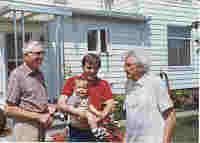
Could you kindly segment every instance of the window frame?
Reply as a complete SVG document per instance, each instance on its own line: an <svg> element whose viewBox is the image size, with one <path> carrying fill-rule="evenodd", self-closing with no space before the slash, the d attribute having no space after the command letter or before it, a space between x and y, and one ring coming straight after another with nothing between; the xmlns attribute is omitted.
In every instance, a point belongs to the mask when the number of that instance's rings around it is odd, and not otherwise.
<svg viewBox="0 0 200 143"><path fill-rule="evenodd" d="M6 33L6 41L12 41L11 43L7 42L6 46L7 50L6 48L6 55L7 65L8 77L10 73L15 67L16 69L15 60L16 62L15 51L16 53L15 48L10 48L14 46L14 33L10 32L8 33ZM22 42L22 33L16 33L18 34L17 37L18 38L17 41L18 55L17 59L19 63L19 65L23 63L24 62L23 55ZM25 32L25 41L27 41L31 39L32 39L32 34L34 33L30 32Z"/></svg>
<svg viewBox="0 0 200 143"><path fill-rule="evenodd" d="M184 28L187 28L187 26L173 25L167 25L167 41L168 57L168 66L173 67L173 66L180 67L191 67L192 65L192 36L190 31L190 35L189 37L185 36L169 36L169 29L170 27L174 28L178 27L176 28L183 28L184 31ZM189 63L186 62L182 64L181 62L178 62L178 60L181 60L181 57L178 58L180 59L176 58L175 61L176 59L176 63L170 64L169 61L170 56L169 49L170 48L169 45L169 40L183 40L184 44L183 42L184 45L183 50L185 47L187 51L186 42L188 39L189 41L189 58L188 56L189 61L188 61ZM182 56L180 54L179 54L179 56ZM183 33L187 34L186 32ZM178 55L176 55L177 57L178 57Z"/></svg>
<svg viewBox="0 0 200 143"><path fill-rule="evenodd" d="M98 28L89 28L86 33L87 37L87 52L89 53L102 54L100 55L109 54L111 51L111 41L112 43L111 36L111 29L107 27L100 27ZM96 40L97 38L96 46L96 50L89 50L88 43L89 43L88 38L88 32L91 31L94 30L97 32L97 36ZM106 51L102 51L102 49L101 45L102 47L101 43L102 45L101 38L101 30L106 30L104 31L109 34L106 35L108 35L106 39L105 37L106 48Z"/></svg>

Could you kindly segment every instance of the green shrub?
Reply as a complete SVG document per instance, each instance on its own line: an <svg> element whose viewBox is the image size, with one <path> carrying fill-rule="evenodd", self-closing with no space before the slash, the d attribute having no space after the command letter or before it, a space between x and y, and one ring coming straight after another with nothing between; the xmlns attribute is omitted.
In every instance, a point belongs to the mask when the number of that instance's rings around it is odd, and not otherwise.
<svg viewBox="0 0 200 143"><path fill-rule="evenodd" d="M193 108L193 104L195 104L193 94L193 89L181 89L177 90L172 90L171 93L171 97L174 103L175 108L183 110L181 109L183 109L190 106L192 108Z"/></svg>
<svg viewBox="0 0 200 143"><path fill-rule="evenodd" d="M115 108L114 115L114 119L117 120L124 120L125 118L125 111L123 110L123 106L125 98L125 96L123 95L115 95L113 96L116 102L117 102Z"/></svg>

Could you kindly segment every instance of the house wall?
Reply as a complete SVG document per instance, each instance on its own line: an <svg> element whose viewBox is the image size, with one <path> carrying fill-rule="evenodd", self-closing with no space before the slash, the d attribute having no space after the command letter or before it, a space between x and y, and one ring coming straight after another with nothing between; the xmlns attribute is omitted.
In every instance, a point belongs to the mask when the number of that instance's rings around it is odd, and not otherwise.
<svg viewBox="0 0 200 143"><path fill-rule="evenodd" d="M65 41L64 45L65 51L64 49L65 59L65 66L71 67L72 75L76 75L82 73L81 62L83 56L88 53L87 48L87 31L91 29L103 28L107 28L110 30L111 48L109 52L109 56L104 55L106 54L101 54L102 66L99 72L99 76L109 81L113 86L113 92L118 93L124 93L123 83L125 82L125 74L123 70L122 54L129 49L134 48L140 48L144 47L149 48L149 44L150 44L148 35L149 31L148 24L143 21L131 20L125 20L113 19L102 17L83 16L73 15L71 21L68 18L65 22L64 29L64 41ZM55 27L55 23L50 23L49 28L52 32L50 35L50 39L55 39L55 35L52 28Z"/></svg>
<svg viewBox="0 0 200 143"><path fill-rule="evenodd" d="M193 20L197 10L193 7L192 2L193 1L187 0L177 0L179 1L171 0L158 0L156 1L144 0L143 9L144 15L147 15L152 17L152 19L149 23L152 35L150 37L152 54L153 64L152 69L155 73L159 73L160 69L161 69L168 73L170 81L171 88L176 89L191 88L197 86L194 81L194 80L198 80L196 76L193 75L196 74L197 70L196 71L197 66L195 65L197 62L197 58L196 53L193 47L193 43L191 41L191 52L192 60L191 58L192 63L191 66L168 66L168 53L167 26L170 25L186 26L190 26Z"/></svg>
<svg viewBox="0 0 200 143"><path fill-rule="evenodd" d="M151 16L151 20L148 21L144 24L139 23L136 21L127 21L123 22L119 20L108 19L83 16L73 16L71 20L67 19L65 26L65 63L66 67L71 67L72 72L74 75L81 72L81 66L80 61L85 53L87 53L87 30L92 28L103 27L108 27L111 29L111 33L112 49L108 58L106 56L102 56L103 62L103 67L100 72L100 75L108 80L112 83L114 92L120 93L124 93L123 84L125 80L125 75L123 71L121 58L121 54L129 49L136 47L143 47L148 53L152 59L152 69L154 73L158 74L162 70L168 73L171 87L172 89L176 89L191 88L197 86L198 79L197 74L197 56L195 51L193 47L193 43L191 42L191 66L168 66L168 47L167 26L172 25L187 26L191 25L197 10L193 6L191 1L186 1L182 0L178 1L168 0L160 0L156 1L144 0L140 0L140 6L137 12L138 14L142 14L146 16Z"/></svg>
<svg viewBox="0 0 200 143"><path fill-rule="evenodd" d="M136 20L126 20L124 21L111 18L102 18L82 16L77 16L75 15L71 18L66 18L65 25L65 63L66 67L71 66L72 74L77 74L81 72L81 68L80 61L87 52L87 30L92 28L103 27L109 27L111 30L111 39L112 43L111 45L112 49L109 56L102 55L103 66L99 74L113 83L114 82L113 86L114 92L123 93L123 84L125 77L122 66L121 54L129 49L136 47L144 47L152 59L152 69L155 73L159 73L161 69L168 73L171 85L173 89L186 88L194 87L197 80L196 73L197 75L197 67L195 64L197 60L195 51L191 47L192 53L192 65L183 67L169 67L168 64L167 31L167 24L174 25L186 26L191 25L198 8L194 8L190 0L180 0L176 1L172 0L159 0L155 1L147 0L139 0L135 1L125 0L116 0L113 4L113 10L139 14L146 16L151 16L151 20L146 22L139 22ZM78 8L100 10L104 10L103 0L89 0L82 2L75 0L67 0L66 6L77 7ZM51 1L44 0L40 1L32 1L29 2L55 5L53 0ZM1 30L6 29L4 24ZM50 32L51 35L53 39L54 34ZM54 28L53 22L50 27Z"/></svg>
<svg viewBox="0 0 200 143"><path fill-rule="evenodd" d="M160 0L156 1L144 0L140 0L138 6L137 12L136 13L145 15L146 16L151 16L151 20L146 23L146 27L148 27L146 31L142 30L142 24L140 32L147 33L142 35L149 36L149 41L143 46L152 58L152 68L153 72L158 73L162 70L168 73L171 87L173 89L179 89L196 87L199 79L197 75L199 74L197 64L198 60L196 52L194 48L193 42L191 42L191 66L168 66L168 46L167 27L168 25L189 26L191 25L195 15L196 15L197 8L194 8L192 1L188 0L181 0L177 1L171 0ZM132 38L131 43L128 44L124 37L123 41L127 44L123 44L123 49L121 46L122 44L120 40L118 40L122 38L112 38L112 53L111 57L112 61L110 66L112 66L112 70L107 70L112 73L110 77L112 77L112 81L116 81L120 82L124 77L123 70L117 66L123 64L115 59L120 59L116 55L121 52L126 51L125 48L129 49L137 44L133 43L133 41L138 41ZM121 24L117 29L121 35L120 30L121 29L125 30L127 28L123 28ZM118 7L123 6L129 9L131 12L131 3L129 6L121 5L118 5ZM117 83L113 85L117 88L124 89ZM111 30L111 33L115 35L115 31L116 30ZM129 22L129 24L133 26L135 22ZM130 38L133 34L126 33ZM114 71L115 67L119 71ZM120 2L122 4L125 0ZM85 44L83 47L86 47L86 42ZM74 29L75 25L71 28ZM112 29L115 27L112 25ZM128 32L131 28L128 28ZM142 43L139 44L141 47ZM152 48L147 48L150 46ZM109 77L107 74L106 77ZM77 31L78 33L81 31ZM76 20L73 21L76 22ZM77 50L77 48L74 49Z"/></svg>
<svg viewBox="0 0 200 143"><path fill-rule="evenodd" d="M194 78L195 76L197 80L194 80L194 83L198 85L199 88L200 86L200 43L194 43L194 48L196 52L196 55L194 61L196 61L196 65L197 65L195 69L194 76ZM200 6L200 1L193 1L193 6L196 10L198 12L196 13L194 18L195 20L193 21L200 21L200 8L199 10ZM198 32L199 31L200 31L200 27L199 28ZM200 32L198 34L200 35ZM199 91L200 93L200 90Z"/></svg>
<svg viewBox="0 0 200 143"><path fill-rule="evenodd" d="M12 31L12 25L10 25L7 23L2 23L1 21L0 26L0 59L0 100L0 108L3 108L3 106L5 103L6 93L7 89L8 77L8 59L6 55L7 55L7 49L6 49L8 45L6 42L6 35L10 32ZM39 40L40 31L39 24L27 24L25 27L25 32L33 32L32 35L33 40ZM20 30L21 29L18 29L18 33ZM9 48L13 48L15 47L11 47ZM44 69L46 68L41 67ZM11 42L13 42L12 40Z"/></svg>

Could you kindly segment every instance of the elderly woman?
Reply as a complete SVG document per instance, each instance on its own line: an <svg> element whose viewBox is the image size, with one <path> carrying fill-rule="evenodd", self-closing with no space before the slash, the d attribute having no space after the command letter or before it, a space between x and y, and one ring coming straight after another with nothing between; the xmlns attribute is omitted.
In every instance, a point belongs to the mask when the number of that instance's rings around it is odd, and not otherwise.
<svg viewBox="0 0 200 143"><path fill-rule="evenodd" d="M125 102L127 122L126 129L126 142L137 143L169 143L172 136L173 130L175 126L176 120L173 104L168 94L167 88L164 83L159 76L154 75L150 70L151 63L150 60L143 50L144 49L134 49L127 52L125 56L125 61L124 68L127 77L127 81L125 86L126 92L126 98Z"/></svg>

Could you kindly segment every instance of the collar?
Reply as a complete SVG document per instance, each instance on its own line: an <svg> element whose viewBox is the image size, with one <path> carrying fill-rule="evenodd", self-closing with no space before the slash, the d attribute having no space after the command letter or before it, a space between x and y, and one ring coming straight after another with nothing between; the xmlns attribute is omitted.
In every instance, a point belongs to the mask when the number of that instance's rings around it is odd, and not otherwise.
<svg viewBox="0 0 200 143"><path fill-rule="evenodd" d="M81 79L87 80L87 79L83 73L79 75L78 74L78 78L83 78Z"/></svg>
<svg viewBox="0 0 200 143"><path fill-rule="evenodd" d="M87 80L87 79L84 74L83 72L80 76L80 78L82 78ZM96 81L98 81L100 79L97 75Z"/></svg>
<svg viewBox="0 0 200 143"><path fill-rule="evenodd" d="M36 72L34 71L33 71L25 62L23 66L24 68L25 76L31 75L29 74ZM39 70L38 72L40 72Z"/></svg>
<svg viewBox="0 0 200 143"><path fill-rule="evenodd" d="M83 73L78 77L85 79L86 79Z"/></svg>
<svg viewBox="0 0 200 143"><path fill-rule="evenodd" d="M145 83L149 75L148 71L147 73L145 73L137 82L136 80L136 84L137 84L141 86L143 86Z"/></svg>
<svg viewBox="0 0 200 143"><path fill-rule="evenodd" d="M27 76L31 73L33 72L28 66L25 62L23 66L24 68L25 76Z"/></svg>
<svg viewBox="0 0 200 143"><path fill-rule="evenodd" d="M95 85L99 83L98 81L101 79L97 77L98 78L94 81L88 81L89 85ZM87 80L87 79L84 74L83 72L79 77L79 78L83 78L83 79Z"/></svg>

